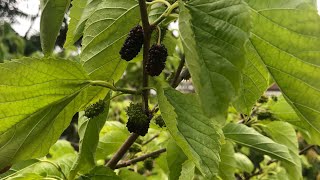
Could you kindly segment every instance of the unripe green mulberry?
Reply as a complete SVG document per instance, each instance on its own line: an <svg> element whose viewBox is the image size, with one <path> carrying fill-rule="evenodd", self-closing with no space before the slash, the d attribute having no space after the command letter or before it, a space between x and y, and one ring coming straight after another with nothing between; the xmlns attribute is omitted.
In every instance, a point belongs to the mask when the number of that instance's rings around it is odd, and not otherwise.
<svg viewBox="0 0 320 180"><path fill-rule="evenodd" d="M99 100L99 101L91 105L85 109L85 113L84 115L89 118L93 118L97 116L102 113L103 113L103 112L105 108L105 102L103 100Z"/></svg>
<svg viewBox="0 0 320 180"><path fill-rule="evenodd" d="M149 49L148 61L147 59L146 68L147 73L151 76L156 76L160 75L164 68L165 68L165 64L168 54L166 47L162 44L161 45L155 44Z"/></svg>
<svg viewBox="0 0 320 180"><path fill-rule="evenodd" d="M153 160L149 158L150 159L145 160L144 163L144 168L150 171L153 169L154 165L153 164Z"/></svg>
<svg viewBox="0 0 320 180"><path fill-rule="evenodd" d="M133 132L138 134L142 136L144 136L148 131L150 121L149 119L144 112L141 104L135 104L131 103L126 112L129 118L126 126L129 132L133 133Z"/></svg>
<svg viewBox="0 0 320 180"><path fill-rule="evenodd" d="M156 117L155 120L155 125L156 123L159 127L163 128L161 127L166 127L166 125L161 115L160 115Z"/></svg>
<svg viewBox="0 0 320 180"><path fill-rule="evenodd" d="M132 28L127 37L119 53L121 56L121 58L127 61L129 61L136 57L140 51L143 44L144 38L143 28L139 25L138 25L133 28Z"/></svg>

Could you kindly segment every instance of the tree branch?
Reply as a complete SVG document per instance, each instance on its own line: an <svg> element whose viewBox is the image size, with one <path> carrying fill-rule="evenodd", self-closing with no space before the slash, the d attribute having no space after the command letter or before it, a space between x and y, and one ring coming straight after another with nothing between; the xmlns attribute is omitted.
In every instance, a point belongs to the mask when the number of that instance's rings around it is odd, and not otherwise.
<svg viewBox="0 0 320 180"><path fill-rule="evenodd" d="M122 145L118 150L114 156L110 159L106 165L108 167L112 169L115 169L117 164L127 151L139 136L138 134L134 133L132 133L128 138Z"/></svg>
<svg viewBox="0 0 320 180"><path fill-rule="evenodd" d="M166 150L165 148L158 150L141 156L127 161L119 164L115 167L116 169L129 166L138 162L143 161L151 157L157 156L167 151Z"/></svg>
<svg viewBox="0 0 320 180"><path fill-rule="evenodd" d="M153 136L153 137L146 141L141 144L144 145L145 145L149 143L158 137L159 137L159 133Z"/></svg>
<svg viewBox="0 0 320 180"><path fill-rule="evenodd" d="M178 67L175 74L174 78L172 80L170 85L173 87L177 87L178 85L176 84L178 84L182 81L178 82L179 80L180 75L185 63L185 56L183 55L181 55L181 59Z"/></svg>
<svg viewBox="0 0 320 180"><path fill-rule="evenodd" d="M310 149L314 148L316 146L314 145L310 145L306 147L299 152L299 155L302 155L303 154Z"/></svg>

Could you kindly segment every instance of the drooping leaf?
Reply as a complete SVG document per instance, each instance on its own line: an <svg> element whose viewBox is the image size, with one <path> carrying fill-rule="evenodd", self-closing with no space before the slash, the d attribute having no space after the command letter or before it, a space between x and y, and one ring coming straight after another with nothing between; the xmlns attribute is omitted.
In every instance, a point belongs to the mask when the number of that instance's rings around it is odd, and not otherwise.
<svg viewBox="0 0 320 180"><path fill-rule="evenodd" d="M103 131L105 131L105 133L100 133L100 137L99 142L97 149L96 158L99 159L104 159L108 158L108 156L116 152L118 148L122 145L129 135L129 133L125 125L119 122L113 121L107 121L104 127L103 126Z"/></svg>
<svg viewBox="0 0 320 180"><path fill-rule="evenodd" d="M188 160L183 163L182 168L181 174L179 178L179 180L193 180L195 175L195 165L192 160Z"/></svg>
<svg viewBox="0 0 320 180"><path fill-rule="evenodd" d="M262 135L254 129L242 124L228 123L223 129L224 134L226 138L244 146L251 148L279 160L294 164L294 162L292 159L288 149L286 146L279 144L267 137Z"/></svg>
<svg viewBox="0 0 320 180"><path fill-rule="evenodd" d="M80 39L83 34L84 28L85 28L85 24L90 15L93 13L96 8L98 4L102 2L102 0L74 0L72 3L72 7L70 10L70 22L68 26L68 30L66 40L64 47L69 47L73 45L76 41Z"/></svg>
<svg viewBox="0 0 320 180"><path fill-rule="evenodd" d="M197 96L194 94L183 94L171 88L166 88L164 89L158 88L158 98L160 110L163 118L169 131L173 138L188 158L194 162L197 167L203 174L209 178L215 176L218 172L220 145L221 133L219 130L218 123L202 114L202 111Z"/></svg>
<svg viewBox="0 0 320 180"><path fill-rule="evenodd" d="M102 166L97 166L87 174L81 176L76 180L121 180L120 177L116 176L116 174L110 168Z"/></svg>
<svg viewBox="0 0 320 180"><path fill-rule="evenodd" d="M312 128L310 124L303 120L299 118L299 117L293 109L286 101L283 97L283 96L279 97L278 96L278 100L276 103L270 104L269 109L270 107L270 110L274 116L282 121L288 122L289 123L293 125L303 134L306 141L311 144L316 144L320 145L320 132L317 131L313 128Z"/></svg>
<svg viewBox="0 0 320 180"><path fill-rule="evenodd" d="M70 0L41 0L41 7L42 11L41 13L40 28L40 32L41 46L43 51L45 55L50 55L53 51L55 47L55 42L60 30L65 13L67 10L70 4Z"/></svg>
<svg viewBox="0 0 320 180"><path fill-rule="evenodd" d="M302 170L301 161L299 155L298 142L295 130L291 125L285 122L278 121L274 121L274 122L269 123L264 126L264 131L268 133L267 134L271 136L274 141L280 144L282 144L288 147L291 156L294 163L295 164L284 162L283 161L283 165L287 172L288 176L290 180L298 180L302 179Z"/></svg>
<svg viewBox="0 0 320 180"><path fill-rule="evenodd" d="M188 159L187 157L178 145L172 139L168 142L167 149L167 154L166 159L167 157L167 163L169 171L169 180L178 180L181 174L182 168L183 163Z"/></svg>
<svg viewBox="0 0 320 180"><path fill-rule="evenodd" d="M77 160L74 164L71 171L69 179L74 179L74 178L79 171L82 173L86 173L88 172L95 167L96 163L96 150L98 145L99 139L99 134L105 123L107 119L109 108L110 101L109 101L107 102L106 103L105 108L103 113L91 119L85 117L83 112L82 112L78 115L80 115L78 125L79 123L79 128L78 132L80 137L79 148L79 152Z"/></svg>
<svg viewBox="0 0 320 180"><path fill-rule="evenodd" d="M180 3L179 24L179 28L186 58L187 65L191 74L196 91L199 95L202 108L208 117L217 117L223 120L230 102L239 93L241 80L241 70L245 67L244 50L244 45L248 37L250 26L250 14L247 5L241 0L214 1L210 0L193 0L186 3Z"/></svg>
<svg viewBox="0 0 320 180"><path fill-rule="evenodd" d="M238 171L239 169L241 172L245 172L250 173L254 170L254 166L250 159L245 155L241 153L235 153L234 156L236 163Z"/></svg>
<svg viewBox="0 0 320 180"><path fill-rule="evenodd" d="M245 57L247 61L247 63L242 73L242 86L240 92L240 94L233 104L234 104L235 108L240 112L248 115L250 114L252 109L256 102L267 89L269 84L269 75L267 70L260 58L259 55L252 45L251 42L247 42L249 43L246 43L246 53Z"/></svg>
<svg viewBox="0 0 320 180"><path fill-rule="evenodd" d="M127 66L127 62L121 59L119 52L124 41L131 28L138 24L140 20L139 8L138 3L134 0L105 0L97 6L95 10L87 20L83 36L81 59L84 68L92 79L99 80L105 80L114 83L120 79ZM108 93L108 89L93 87L88 90L88 96L93 102L104 97Z"/></svg>
<svg viewBox="0 0 320 180"><path fill-rule="evenodd" d="M319 81L320 77L320 18L314 5L305 4L308 1L300 0L291 1L283 0L276 1L272 0L268 1L262 1L246 0L251 8L252 19L253 27L250 39L253 46L257 52L273 78L280 88L285 98L293 108L301 119L306 122L315 130L320 132L320 100L320 85Z"/></svg>
<svg viewBox="0 0 320 180"><path fill-rule="evenodd" d="M231 142L227 141L225 145L224 143L221 148L221 154L220 152L221 161L219 165L219 177L223 179L224 180L234 180L235 178L234 173L235 175L236 166L236 162L234 154L234 148Z"/></svg>
<svg viewBox="0 0 320 180"><path fill-rule="evenodd" d="M85 98L85 93L81 93L89 85L88 80L89 78L86 73L78 63L62 59L46 58L41 59L33 58L24 58L19 60L13 60L7 63L0 64L0 117L1 121L0 128L0 168L22 160L40 157L46 154L51 146L55 143L62 133L64 129L68 126L73 116L79 109Z"/></svg>

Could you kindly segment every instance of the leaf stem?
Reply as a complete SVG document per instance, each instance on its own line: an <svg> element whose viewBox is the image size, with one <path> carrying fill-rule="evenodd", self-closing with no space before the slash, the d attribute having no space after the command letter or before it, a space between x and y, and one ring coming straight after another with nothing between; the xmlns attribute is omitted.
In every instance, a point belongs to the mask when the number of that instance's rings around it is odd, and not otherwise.
<svg viewBox="0 0 320 180"><path fill-rule="evenodd" d="M151 87L144 87L140 90L134 90L122 88L118 88L116 87L112 84L108 82L104 81L90 81L90 84L93 86L99 86L111 89L111 90L121 92L124 94L132 94L137 95L142 93L142 91L151 89L155 89Z"/></svg>
<svg viewBox="0 0 320 180"><path fill-rule="evenodd" d="M147 5L152 5L158 3L162 3L166 5L167 7L171 6L171 4L165 0L157 0L150 2L146 2Z"/></svg>
<svg viewBox="0 0 320 180"><path fill-rule="evenodd" d="M178 0L177 2L176 2L168 7L162 15L151 24L152 27L154 27L160 23L171 14L172 11L179 6Z"/></svg>
<svg viewBox="0 0 320 180"><path fill-rule="evenodd" d="M172 80L170 85L175 88L176 87L177 87L180 82L178 81L182 70L185 64L185 56L183 55L181 55L181 59L178 67L175 74L174 78Z"/></svg>
<svg viewBox="0 0 320 180"><path fill-rule="evenodd" d="M119 164L115 167L116 169L129 166L138 162L143 161L151 157L157 156L165 152L166 152L166 148L164 148L159 150L158 150L141 156L127 161Z"/></svg>

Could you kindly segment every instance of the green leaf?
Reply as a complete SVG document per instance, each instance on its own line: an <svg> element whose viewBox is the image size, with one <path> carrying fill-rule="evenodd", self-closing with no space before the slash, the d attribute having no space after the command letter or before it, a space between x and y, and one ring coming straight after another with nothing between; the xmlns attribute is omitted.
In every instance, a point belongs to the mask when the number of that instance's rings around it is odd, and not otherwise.
<svg viewBox="0 0 320 180"><path fill-rule="evenodd" d="M217 124L214 120L203 115L197 96L194 94L183 94L171 88L162 89L158 87L158 98L160 110L169 131L173 138L188 158L192 160L200 171L206 176L210 178L217 174L218 172L220 145L221 133Z"/></svg>
<svg viewBox="0 0 320 180"><path fill-rule="evenodd" d="M276 159L286 162L294 164L294 162L292 159L288 149L286 146L279 144L267 137L262 135L253 129L242 124L240 124L228 123L223 129L224 134L226 138L244 146L248 147L270 156Z"/></svg>
<svg viewBox="0 0 320 180"><path fill-rule="evenodd" d="M68 26L68 30L66 40L64 47L69 47L73 45L76 41L80 39L83 34L84 28L85 28L85 24L87 20L94 11L96 8L98 4L102 2L102 0L75 0L72 2L72 6L70 10L70 22Z"/></svg>
<svg viewBox="0 0 320 180"><path fill-rule="evenodd" d="M285 98L297 113L300 118L311 126L315 130L320 132L320 100L320 85L319 81L320 77L320 25L320 17L317 12L316 8L306 4L304 0L296 0L292 1L282 0L263 1L247 0L251 10L253 27L250 40L257 52L273 78L280 88Z"/></svg>
<svg viewBox="0 0 320 180"><path fill-rule="evenodd" d="M290 180L298 180L302 179L302 170L301 161L299 155L298 142L295 130L291 125L285 122L278 121L274 121L263 126L264 131L276 142L280 144L282 144L288 147L291 156L293 161L294 161L294 164L290 163L283 162L283 166L284 166L288 173L288 176Z"/></svg>
<svg viewBox="0 0 320 180"><path fill-rule="evenodd" d="M185 161L188 160L187 156L183 153L182 149L173 141L175 140L170 139L167 146L167 154L166 159L167 157L167 163L169 171L169 180L178 180L180 176L182 170L182 166Z"/></svg>
<svg viewBox="0 0 320 180"><path fill-rule="evenodd" d="M86 73L78 63L62 59L45 58L41 59L33 58L25 58L18 60L13 60L7 63L0 64L0 117L1 121L0 128L0 168L4 167L22 160L40 157L46 155L50 148L57 140L66 127L68 126L73 116L79 109L85 98L83 91L89 84L88 78Z"/></svg>
<svg viewBox="0 0 320 180"><path fill-rule="evenodd" d="M83 38L81 58L84 68L92 79L109 81L115 83L120 79L126 68L128 63L124 60L121 59L119 52L131 28L138 24L140 20L139 7L137 2L133 0L105 0L97 6L97 7L86 22ZM96 87L93 87L88 90L88 96L91 100L93 102L104 97L108 93L108 89Z"/></svg>
<svg viewBox="0 0 320 180"><path fill-rule="evenodd" d="M242 172L245 172L250 173L254 170L254 166L250 159L245 155L241 153L235 153L234 156L236 162L237 168L238 169Z"/></svg>
<svg viewBox="0 0 320 180"><path fill-rule="evenodd" d="M121 171L119 173L119 177L123 180L146 180L146 176L145 178L144 176L130 170L126 169L121 169Z"/></svg>
<svg viewBox="0 0 320 180"><path fill-rule="evenodd" d="M16 176L11 178L6 179L8 180L36 180L43 179L43 177L37 174L33 173L24 173L26 174Z"/></svg>
<svg viewBox="0 0 320 180"><path fill-rule="evenodd" d="M269 75L267 70L258 54L251 43L252 42L248 42L247 44L246 42L246 54L245 58L247 59L247 63L242 73L242 84L240 92L240 94L233 104L234 104L235 108L240 112L248 115L251 114L251 111L256 102L267 89L269 85Z"/></svg>
<svg viewBox="0 0 320 180"><path fill-rule="evenodd" d="M224 122L226 113L230 102L239 93L241 81L241 70L245 67L244 48L244 44L248 38L250 26L250 16L248 7L243 1L239 0L216 1L208 0L195 0L184 3L180 2L179 24L179 28L186 58L187 65L191 74L196 91L199 95L202 108L205 113L208 117L216 117L220 119Z"/></svg>
<svg viewBox="0 0 320 180"><path fill-rule="evenodd" d="M270 110L275 117L281 120L289 123L297 127L298 130L304 134L304 138L308 141L309 144L316 144L320 145L320 133L313 128L311 126L308 122L304 121L301 119L299 117L291 106L287 103L283 97L282 95L281 97L279 97L277 102L269 106Z"/></svg>
<svg viewBox="0 0 320 180"><path fill-rule="evenodd" d="M79 123L79 128L78 132L80 137L79 148L79 152L77 160L74 164L70 173L69 179L74 179L74 178L77 174L77 172L86 173L88 172L95 167L96 163L95 156L96 158L96 150L98 145L99 139L99 134L105 123L106 122L109 110L110 101L108 101L105 108L104 112L98 116L91 119L88 119L88 118L84 116L84 112L80 112Z"/></svg>
<svg viewBox="0 0 320 180"><path fill-rule="evenodd" d="M89 174L84 175L76 179L79 180L120 180L120 179L110 168L102 166L98 166L91 170Z"/></svg>
<svg viewBox="0 0 320 180"><path fill-rule="evenodd" d="M234 174L235 174L236 167L236 163L234 153L234 148L231 142L227 141L225 145L224 143L221 148L221 154L220 152L221 161L219 165L219 176L224 180L234 180L235 178Z"/></svg>
<svg viewBox="0 0 320 180"><path fill-rule="evenodd" d="M184 162L182 166L182 169L181 174L179 178L179 180L193 180L195 175L195 164L190 160L188 160Z"/></svg>
<svg viewBox="0 0 320 180"><path fill-rule="evenodd" d="M72 164L76 158L76 153L70 143L70 142L64 140L60 140L52 146L49 154L53 157L48 158L44 158L37 160L30 160L16 164L10 170L12 173L0 177L3 179L13 179L23 177L28 177L29 173L36 174L42 178L49 177L54 177L58 179L64 178L64 175L62 175L61 171L66 175L68 174L71 168ZM63 155L62 152L66 152Z"/></svg>
<svg viewBox="0 0 320 180"><path fill-rule="evenodd" d="M41 46L44 54L46 55L50 55L53 51L55 47L55 43L61 27L64 16L70 4L70 0L41 0L41 8L42 10L41 14L40 27L40 32Z"/></svg>
<svg viewBox="0 0 320 180"><path fill-rule="evenodd" d="M97 159L107 159L109 155L114 154L123 143L126 140L130 133L128 131L125 125L119 122L113 121L107 121L104 127L103 128L104 133L100 135L99 143L97 149L96 155Z"/></svg>

